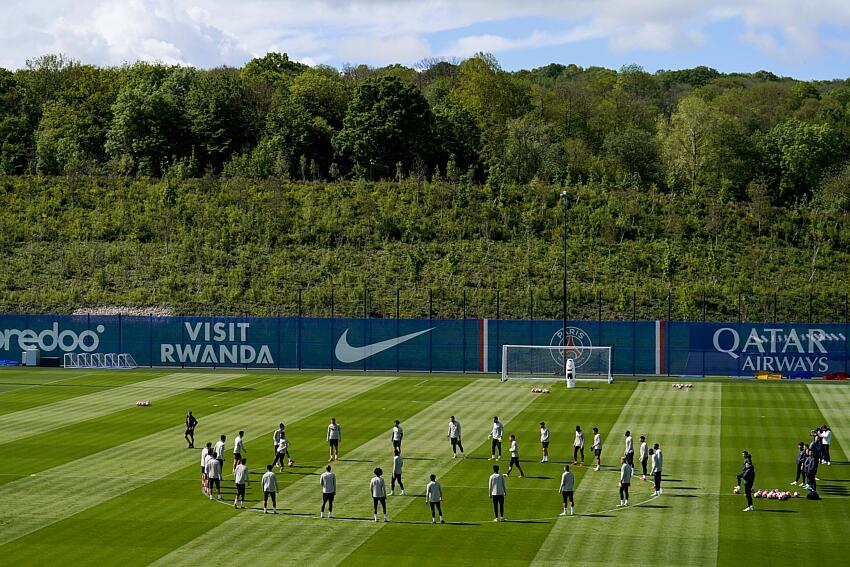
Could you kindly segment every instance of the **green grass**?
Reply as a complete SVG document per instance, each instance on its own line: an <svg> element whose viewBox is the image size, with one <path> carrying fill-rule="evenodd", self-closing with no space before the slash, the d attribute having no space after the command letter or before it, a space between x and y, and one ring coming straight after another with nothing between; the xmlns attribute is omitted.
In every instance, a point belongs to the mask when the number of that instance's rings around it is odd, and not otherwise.
<svg viewBox="0 0 850 567"><path fill-rule="evenodd" d="M530 385L472 376L259 372L140 371L116 373L4 369L0 375L0 449L7 458L0 479L0 496L7 505L0 513L0 555L4 564L66 564L187 565L240 558L244 564L262 564L281 559L297 565L404 565L491 564L508 565L621 564L636 560L653 565L784 565L809 553L816 529L819 562L841 565L850 549L850 468L842 443L850 424L850 388L840 384L701 381L690 391L674 390L663 380L584 386L571 391L556 387L550 395L530 394ZM237 430L246 430L248 462L256 480L271 457L271 434L279 421L285 421L296 466L279 475L283 485L279 516L265 516L256 510L261 494L257 485L248 487L252 510L242 511L205 499L198 487L198 450L186 450L181 422L188 408L200 417L195 445L228 434L225 498L232 498L230 447ZM819 468L821 502L756 500L756 513L743 513L744 497L731 494L743 448L754 453L759 488L790 488L796 445L812 427L825 422L833 425L833 466ZM648 482L634 481L630 508L618 510L616 459L621 455L625 429L661 444L665 455L664 495L652 499ZM526 478L509 478L505 524L494 523L485 485L491 469L487 433L494 414L519 438ZM602 471L576 467L576 517L560 518L558 483L563 463L571 460L574 425L600 428L605 438ZM391 468L389 430L395 418L405 425L405 495L387 498L391 523L372 523L368 484L373 467ZM318 520L318 474L328 459L323 432L331 416L343 424L342 462L334 465L339 484L334 521ZM446 525L433 527L423 494L429 473L443 483ZM467 459L452 459L445 431L451 413L462 421ZM545 420L553 432L552 463L540 464L538 422ZM148 409L133 406L141 397L154 400Z"/></svg>

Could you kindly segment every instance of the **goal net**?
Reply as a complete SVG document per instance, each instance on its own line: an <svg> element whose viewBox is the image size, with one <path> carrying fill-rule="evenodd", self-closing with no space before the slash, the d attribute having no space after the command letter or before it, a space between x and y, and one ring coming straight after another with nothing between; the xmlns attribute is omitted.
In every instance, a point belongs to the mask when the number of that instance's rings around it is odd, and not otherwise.
<svg viewBox="0 0 850 567"><path fill-rule="evenodd" d="M126 353L106 353L108 354L94 353L90 354L84 353L66 353L63 358L63 366L66 368L93 368L116 369L134 369L139 367L132 355Z"/></svg>
<svg viewBox="0 0 850 567"><path fill-rule="evenodd" d="M503 345L501 380L567 380L565 371L569 365L574 368L574 376L577 381L602 381L613 382L612 366L613 360L613 347L609 346L578 347L572 346ZM566 363L569 358L574 362L571 366Z"/></svg>

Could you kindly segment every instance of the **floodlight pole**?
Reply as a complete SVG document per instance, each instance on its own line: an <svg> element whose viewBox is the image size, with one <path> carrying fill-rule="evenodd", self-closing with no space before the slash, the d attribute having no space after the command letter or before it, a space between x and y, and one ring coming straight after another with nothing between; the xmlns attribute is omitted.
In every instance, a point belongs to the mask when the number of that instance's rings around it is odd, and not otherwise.
<svg viewBox="0 0 850 567"><path fill-rule="evenodd" d="M559 194L562 201L563 209L563 260L562 315L562 344L566 345L567 313L567 204L568 195L566 189ZM566 376L567 357L563 355L564 372L564 376Z"/></svg>

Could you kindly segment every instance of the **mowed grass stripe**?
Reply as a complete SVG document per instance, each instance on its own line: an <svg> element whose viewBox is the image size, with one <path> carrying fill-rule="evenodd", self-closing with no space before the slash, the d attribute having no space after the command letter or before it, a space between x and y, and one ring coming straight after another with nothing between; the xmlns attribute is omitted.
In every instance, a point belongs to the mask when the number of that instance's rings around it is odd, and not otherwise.
<svg viewBox="0 0 850 567"><path fill-rule="evenodd" d="M556 523L534 560L533 565L561 565L568 562L605 565L630 563L636 557L645 557L655 565L715 565L717 555L718 492L720 480L717 469L720 460L719 439L721 416L721 384L700 383L690 391L674 390L669 383L642 383L637 388L612 429L603 433L602 471L588 471L576 488L577 514L599 514L589 517L565 517ZM659 442L664 455L663 495L650 503L614 512L618 503L619 458L624 454L624 432L630 429L634 438L638 472L639 436L645 434L649 443ZM634 478L631 485L630 504L634 506L650 499L651 483Z"/></svg>
<svg viewBox="0 0 850 567"><path fill-rule="evenodd" d="M197 451L190 464L156 482L149 483L5 545L0 550L9 561L22 564L38 561L50 563L145 565L234 516L233 508L208 501L198 489ZM469 379L434 377L423 386L410 388L411 381L403 378L391 380L351 398L341 399L303 419L291 419L288 403L281 404L280 408L297 465L279 476L284 487L313 473L328 458L324 436L329 417L334 415L344 426L343 452L348 452L386 430L387 411L403 421L434 401L442 398L469 383ZM272 457L271 430L247 442L252 478L257 481ZM248 486L247 501L250 507L262 496L258 481ZM224 497L232 499L234 491L229 470L230 463L226 463Z"/></svg>
<svg viewBox="0 0 850 567"><path fill-rule="evenodd" d="M550 395L520 394L533 398L533 402L505 424L506 435L515 434L520 444L520 457L526 476L520 479L516 470L507 480L506 523L493 523L492 503L487 494L487 482L494 463L485 460L490 454L490 443L486 441L472 452L477 458L459 463L440 478L444 491L445 526L429 524L430 509L421 497L344 560L345 565L371 564L465 565L497 560L499 565L529 565L561 510L561 498L558 488L563 465L572 462L575 426L580 424L585 431L596 425L606 432L613 426L635 387L636 382L624 382L609 386L589 385L567 390L560 384L554 384ZM539 421L545 421L551 430L550 463L540 463ZM578 480L589 473L585 467L572 467ZM507 442L503 460L499 463L505 473L508 463ZM425 484L420 481L414 489L419 496L423 493Z"/></svg>
<svg viewBox="0 0 850 567"><path fill-rule="evenodd" d="M128 405L140 400L148 400L153 402L167 398L185 390L208 387L233 378L234 374L225 372L213 373L182 373L173 373L137 383L89 394L3 415L0 415L0 437L4 442L8 442L59 428L75 422L85 421L125 409Z"/></svg>
<svg viewBox="0 0 850 567"><path fill-rule="evenodd" d="M213 433L206 426L206 415L267 395L284 387L289 387L314 379L318 375L272 375L264 373L246 374L230 374L231 380L209 387L182 391L177 395L161 400L148 407L136 407L133 402L128 402L126 409L88 420L69 424L54 430L6 443L0 443L0 453L14 455L0 473L0 485L55 467L59 455L62 462L73 461L166 429L173 429L175 442L183 437L183 418L188 407L201 420L195 434L199 449L203 440L213 440Z"/></svg>
<svg viewBox="0 0 850 567"><path fill-rule="evenodd" d="M832 461L837 463L843 461L845 465L848 460L848 453L838 437L846 439L850 432L850 386L843 384L808 384L808 390L832 432L832 437L830 445L830 452ZM818 469L823 476L830 476L825 473L831 470L831 465Z"/></svg>
<svg viewBox="0 0 850 567"><path fill-rule="evenodd" d="M0 371L3 380L0 387L0 416L40 406L136 383L166 374L166 372L135 371L131 372L97 371L78 371L59 369L54 369L48 372L31 369Z"/></svg>
<svg viewBox="0 0 850 567"><path fill-rule="evenodd" d="M826 421L805 384L749 383L751 384L724 384L722 462L723 486L721 501L720 543L718 557L718 565L774 566L795 563L799 557L811 556L813 541L818 564L838 565L847 563L847 535L850 531L850 517L847 513L849 472L846 466L819 467L818 475L822 480L818 485L824 500L812 502L802 498L783 501L755 499L755 512L742 512L746 502L743 495L733 496L731 491L736 475L742 468L741 450L746 449L752 453L756 472L756 488L804 491L789 484L794 478L798 441L807 441L809 431ZM824 490L829 484L837 490L833 494ZM841 395L844 388L838 388L829 395Z"/></svg>
<svg viewBox="0 0 850 567"><path fill-rule="evenodd" d="M0 498L17 503L15 507L0 510L0 524L5 527L0 534L0 544L8 542L77 513L183 468L198 456L198 452L188 452L179 437L181 431L171 428L53 468L39 475L18 480L0 487ZM207 416L204 422L209 431L230 432L227 456L231 457L232 441L238 429L244 429L248 439L269 434L286 407L289 419L300 419L335 403L386 383L390 378L371 377L358 379L350 378L325 377L278 391L262 398ZM146 473L144 477L139 476L140 469Z"/></svg>
<svg viewBox="0 0 850 567"><path fill-rule="evenodd" d="M321 498L316 476L307 477L284 490L282 499L290 514L302 514L307 517L291 515L279 519L261 515L240 513L213 530L163 557L157 564L189 564L212 560L235 548L241 549L242 559L249 563L268 562L280 556L280 549L268 540L271 532L276 542L298 542L286 547L286 560L298 565L336 565L387 524L371 524L371 500L368 489L373 467L382 466L389 488L392 456L389 427L380 435L352 452L343 455L344 462L334 466L339 480L334 514L337 520L321 521L316 517ZM528 384L516 383L501 384L490 379L481 379L436 402L404 422L404 479L412 494L419 494L430 473L441 476L463 461L452 459L446 432L449 415L456 415L463 425L464 441L472 448L485 441L494 413L507 422L535 399L528 392ZM421 505L420 499L409 496L388 497L388 511L391 518L396 517L415 501ZM340 521L343 518L370 520L366 522ZM387 414L387 425L391 426L392 414Z"/></svg>

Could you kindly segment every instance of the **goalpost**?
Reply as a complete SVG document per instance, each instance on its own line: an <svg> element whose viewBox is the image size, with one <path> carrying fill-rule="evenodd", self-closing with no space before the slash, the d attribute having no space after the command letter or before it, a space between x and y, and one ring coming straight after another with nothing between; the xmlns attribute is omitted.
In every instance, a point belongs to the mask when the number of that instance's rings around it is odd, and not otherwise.
<svg viewBox="0 0 850 567"><path fill-rule="evenodd" d="M567 380L567 374L573 372L575 381L606 381L612 384L613 346L595 346L579 347L573 346L503 345L501 380L537 380L542 381ZM567 364L567 360L572 360L572 365Z"/></svg>
<svg viewBox="0 0 850 567"><path fill-rule="evenodd" d="M127 353L94 353L90 354L82 353L66 353L63 358L63 366L66 368L83 368L87 369L92 368L117 369L137 369L138 365L132 356Z"/></svg>

